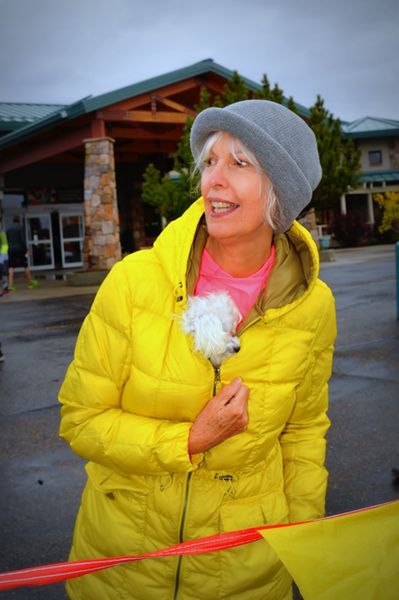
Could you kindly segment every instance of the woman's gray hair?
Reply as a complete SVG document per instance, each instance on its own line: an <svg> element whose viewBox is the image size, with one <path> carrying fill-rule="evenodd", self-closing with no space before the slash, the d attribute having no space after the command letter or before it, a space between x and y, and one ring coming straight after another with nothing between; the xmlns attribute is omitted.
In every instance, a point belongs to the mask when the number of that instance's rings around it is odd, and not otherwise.
<svg viewBox="0 0 399 600"><path fill-rule="evenodd" d="M237 147L247 160L251 164L255 167L259 177L260 187L260 193L266 195L267 199L265 210L265 222L274 230L280 229L280 211L279 200L275 192L272 182L262 168L254 153L238 138L228 133L230 140L230 151L234 159L238 161L240 160L237 155ZM199 154L195 163L194 171L200 173L204 170L205 164L210 155L212 148L224 132L222 131L216 131L208 136Z"/></svg>

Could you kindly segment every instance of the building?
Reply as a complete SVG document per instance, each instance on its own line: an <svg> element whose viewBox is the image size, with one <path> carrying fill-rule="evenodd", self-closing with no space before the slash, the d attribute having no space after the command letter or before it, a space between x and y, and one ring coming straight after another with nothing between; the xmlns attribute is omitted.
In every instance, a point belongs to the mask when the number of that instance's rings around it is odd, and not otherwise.
<svg viewBox="0 0 399 600"><path fill-rule="evenodd" d="M107 269L126 251L131 251L151 243L160 230L160 219L153 209L140 201L142 172L150 161L163 171L171 170L173 163L171 155L176 149L187 117L195 115L194 107L199 100L200 90L205 87L214 95L222 94L225 83L233 77L233 72L208 59L189 66L100 96L84 98L68 106L37 105L2 103L0 107L0 197L6 227L15 216L23 218L32 269L59 269L84 266L90 269ZM261 85L244 78L249 89L258 90ZM299 110L305 118L308 110L298 105Z"/></svg>
<svg viewBox="0 0 399 600"><path fill-rule="evenodd" d="M31 270L82 268L96 270L108 269L124 253L151 244L161 228L160 218L151 207L141 202L142 173L150 161L165 173L173 167L172 153L176 150L186 118L195 115L194 107L198 103L201 88L206 87L213 96L221 94L225 84L233 77L233 72L208 59L184 68L95 97L87 97L69 105L55 105L0 103L0 205L6 227L18 217L26 237ZM350 210L357 193L368 198L368 189L361 188L342 199L342 212ZM390 151L387 146L370 147L370 151L381 151L384 165ZM243 77L248 88L257 91L261 85ZM298 113L305 119L310 114L307 108L297 104ZM360 133L357 127L350 131L351 124L345 124L347 134L354 137ZM387 145L393 130L379 136ZM390 161L389 172L395 172ZM361 135L357 139L364 141Z"/></svg>
<svg viewBox="0 0 399 600"><path fill-rule="evenodd" d="M359 187L349 192L341 198L341 214L346 215L352 211L357 211L361 213L363 221L373 230L376 222L376 212L380 211L373 198L373 194L389 191L399 191L399 120L366 117L353 122L343 124L343 131L348 137L352 138L361 151L361 175Z"/></svg>

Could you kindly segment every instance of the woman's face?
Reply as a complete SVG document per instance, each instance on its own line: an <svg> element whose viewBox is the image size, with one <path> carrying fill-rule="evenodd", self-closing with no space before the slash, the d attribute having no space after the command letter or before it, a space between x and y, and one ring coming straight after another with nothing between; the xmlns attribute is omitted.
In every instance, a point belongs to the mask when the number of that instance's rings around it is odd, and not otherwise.
<svg viewBox="0 0 399 600"><path fill-rule="evenodd" d="M239 146L229 134L224 132L216 141L212 147L209 156L204 165L201 178L201 191L205 205L205 214L209 236L217 240L240 242L247 240L254 244L259 236L259 242L264 243L265 233L271 231L270 226L264 222L265 208L267 200L264 192L266 176L260 175L255 166L249 163ZM235 156L232 153L232 140Z"/></svg>

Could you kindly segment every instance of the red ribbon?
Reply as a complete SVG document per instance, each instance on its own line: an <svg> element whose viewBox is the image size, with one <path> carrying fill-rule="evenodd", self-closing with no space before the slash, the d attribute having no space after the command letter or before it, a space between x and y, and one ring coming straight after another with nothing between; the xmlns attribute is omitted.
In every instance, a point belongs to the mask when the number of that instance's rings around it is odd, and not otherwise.
<svg viewBox="0 0 399 600"><path fill-rule="evenodd" d="M12 571L0 574L0 591L27 586L38 586L51 584L109 568L116 565L137 561L149 558L158 558L182 555L193 555L207 553L231 548L253 542L262 538L258 530L276 527L290 526L294 524L264 526L257 528L252 528L209 536L185 542L152 552L138 555L83 560L77 561L58 563Z"/></svg>
<svg viewBox="0 0 399 600"><path fill-rule="evenodd" d="M0 574L0 591L27 586L38 586L51 584L78 577L125 563L133 562L149 558L159 558L182 555L194 555L214 552L235 547L253 542L262 539L261 530L295 526L313 522L312 520L311 521L263 526L204 537L185 542L152 552L138 555L82 560L78 561L58 563L12 571ZM383 504L327 517L329 519L376 508Z"/></svg>

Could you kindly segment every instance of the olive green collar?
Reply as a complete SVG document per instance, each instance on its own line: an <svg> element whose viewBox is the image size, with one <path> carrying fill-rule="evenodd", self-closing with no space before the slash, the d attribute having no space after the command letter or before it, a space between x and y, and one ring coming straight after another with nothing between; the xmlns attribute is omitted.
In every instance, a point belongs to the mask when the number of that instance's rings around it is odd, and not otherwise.
<svg viewBox="0 0 399 600"><path fill-rule="evenodd" d="M245 318L241 326L241 330L254 320L265 315L266 311L271 308L281 308L290 304L303 295L314 278L315 270L311 254L307 242L292 228L287 232L276 236L273 241L276 248L275 264L269 277L266 288L260 294L257 301ZM208 235L203 215L199 222L189 256L186 274L187 295L193 295L199 272L202 253L205 247Z"/></svg>

